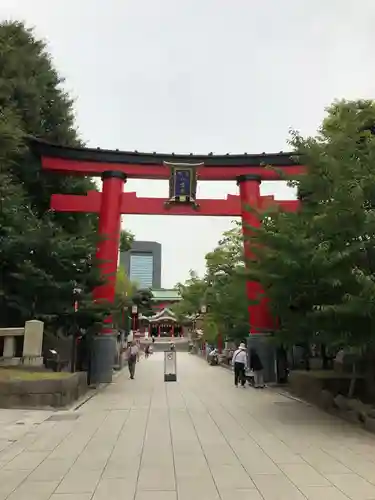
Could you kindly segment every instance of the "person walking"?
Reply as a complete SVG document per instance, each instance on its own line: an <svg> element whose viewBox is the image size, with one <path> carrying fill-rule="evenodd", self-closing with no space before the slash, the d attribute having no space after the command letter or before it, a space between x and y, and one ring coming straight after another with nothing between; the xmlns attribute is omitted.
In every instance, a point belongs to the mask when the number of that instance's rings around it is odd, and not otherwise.
<svg viewBox="0 0 375 500"><path fill-rule="evenodd" d="M232 365L234 368L234 383L237 388L240 381L242 387L245 387L246 379L246 374L245 372L247 364L247 358L246 347L244 343L241 343L238 349L234 353L232 359Z"/></svg>
<svg viewBox="0 0 375 500"><path fill-rule="evenodd" d="M128 366L129 370L130 378L134 379L136 363L137 363L138 351L138 347L136 344L134 340L130 342L127 352Z"/></svg>
<svg viewBox="0 0 375 500"><path fill-rule="evenodd" d="M263 365L257 352L255 348L251 348L250 351L250 369L253 370L254 374L254 387L257 388L264 388L265 386L264 382L263 369Z"/></svg>
<svg viewBox="0 0 375 500"><path fill-rule="evenodd" d="M150 352L150 345L147 344L144 351L145 353L145 358L146 360L149 356Z"/></svg>

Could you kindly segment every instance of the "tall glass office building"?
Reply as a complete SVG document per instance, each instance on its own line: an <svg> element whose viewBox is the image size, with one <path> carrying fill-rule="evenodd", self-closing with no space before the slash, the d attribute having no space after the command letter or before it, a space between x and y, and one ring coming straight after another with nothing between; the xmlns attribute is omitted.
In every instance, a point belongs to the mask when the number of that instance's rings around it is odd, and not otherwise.
<svg viewBox="0 0 375 500"><path fill-rule="evenodd" d="M132 253L130 256L130 264L129 277L132 282L137 283L140 288L153 288L153 278L154 256L151 252L150 254L144 253Z"/></svg>
<svg viewBox="0 0 375 500"><path fill-rule="evenodd" d="M162 263L161 248L161 244L156 242L134 241L131 250L120 254L120 264L125 267L125 270L131 281L136 282L139 288L148 288L161 289L161 267Z"/></svg>

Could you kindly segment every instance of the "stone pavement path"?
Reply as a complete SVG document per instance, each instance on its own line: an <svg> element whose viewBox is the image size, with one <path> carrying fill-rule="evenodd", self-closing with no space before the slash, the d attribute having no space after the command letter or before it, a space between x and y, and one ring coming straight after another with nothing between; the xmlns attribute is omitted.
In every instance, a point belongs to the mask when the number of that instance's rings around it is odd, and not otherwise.
<svg viewBox="0 0 375 500"><path fill-rule="evenodd" d="M375 500L375 439L364 431L269 389L261 390L234 388L231 373L218 367L210 367L202 360L184 353L178 353L178 383L163 383L162 353L138 363L135 381L129 380L125 371L117 377L114 383L85 404L76 412L36 412L0 410L0 500L261 500L345 500Z"/></svg>

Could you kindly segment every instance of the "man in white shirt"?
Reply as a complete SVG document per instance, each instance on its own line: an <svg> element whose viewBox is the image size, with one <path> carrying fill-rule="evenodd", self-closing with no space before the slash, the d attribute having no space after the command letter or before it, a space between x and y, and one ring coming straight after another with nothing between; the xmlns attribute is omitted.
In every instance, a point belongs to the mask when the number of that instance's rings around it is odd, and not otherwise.
<svg viewBox="0 0 375 500"><path fill-rule="evenodd" d="M234 368L234 382L236 387L238 387L238 382L240 381L242 387L245 387L246 380L246 376L247 356L246 347L244 343L241 343L238 349L234 353L232 359L232 365Z"/></svg>

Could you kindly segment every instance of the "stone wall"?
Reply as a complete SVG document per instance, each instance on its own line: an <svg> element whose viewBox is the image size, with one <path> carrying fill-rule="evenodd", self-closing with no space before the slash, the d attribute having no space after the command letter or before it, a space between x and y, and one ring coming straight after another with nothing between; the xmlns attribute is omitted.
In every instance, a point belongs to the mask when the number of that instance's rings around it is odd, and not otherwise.
<svg viewBox="0 0 375 500"><path fill-rule="evenodd" d="M359 377L356 381L356 398L351 398L345 397L348 393L351 378L350 374L330 372L316 376L311 372L304 372L299 371L292 372L289 379L291 392L305 400L318 406L322 409L328 412L360 426L371 432L375 433L375 412L374 401L369 401L365 402L359 398L361 393L366 394L365 388L366 382L364 378Z"/></svg>
<svg viewBox="0 0 375 500"><path fill-rule="evenodd" d="M47 407L60 408L70 405L87 391L87 374L82 372L65 376L62 378L56 378L33 380L27 380L17 379L0 381L0 408L43 408Z"/></svg>
<svg viewBox="0 0 375 500"><path fill-rule="evenodd" d="M344 395L348 394L351 379L351 375L347 373L337 373L333 371L320 372L316 373L313 371L291 371L288 381L290 390L296 395L317 405L320 399L321 391L329 391L334 397L339 394ZM356 382L356 389L355 396L367 403L372 403L372 401L366 401L365 380L363 376L358 376Z"/></svg>
<svg viewBox="0 0 375 500"><path fill-rule="evenodd" d="M20 328L0 328L0 337L3 337L4 343L3 352L1 358L1 365L14 365L43 366L42 350L44 327L44 323L37 320L31 320L26 322L24 327ZM15 357L16 353L16 337L23 337L23 344L22 357L20 358Z"/></svg>

